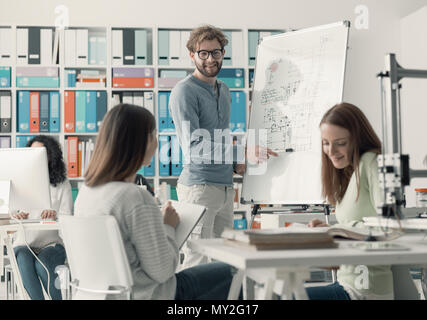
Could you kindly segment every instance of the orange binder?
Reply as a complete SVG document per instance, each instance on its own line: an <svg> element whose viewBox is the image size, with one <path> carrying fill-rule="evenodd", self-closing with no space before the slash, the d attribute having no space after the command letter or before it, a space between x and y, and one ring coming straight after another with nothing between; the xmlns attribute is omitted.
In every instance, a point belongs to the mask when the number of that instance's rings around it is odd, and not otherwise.
<svg viewBox="0 0 427 320"><path fill-rule="evenodd" d="M78 137L68 137L68 177L74 178L78 177Z"/></svg>
<svg viewBox="0 0 427 320"><path fill-rule="evenodd" d="M34 92L30 92L30 131L31 133L35 133L39 132L40 128L40 122L39 124L40 118L40 108L39 106L40 92L38 92L32 91Z"/></svg>
<svg viewBox="0 0 427 320"><path fill-rule="evenodd" d="M82 141L78 141L78 162L77 160L78 166L77 164L78 170L78 176L81 177L83 176L82 167Z"/></svg>
<svg viewBox="0 0 427 320"><path fill-rule="evenodd" d="M67 132L75 132L75 92L73 91L65 91L64 93L65 97L64 102L64 131Z"/></svg>
<svg viewBox="0 0 427 320"><path fill-rule="evenodd" d="M116 88L153 88L154 86L154 79L150 77L113 77L113 87Z"/></svg>

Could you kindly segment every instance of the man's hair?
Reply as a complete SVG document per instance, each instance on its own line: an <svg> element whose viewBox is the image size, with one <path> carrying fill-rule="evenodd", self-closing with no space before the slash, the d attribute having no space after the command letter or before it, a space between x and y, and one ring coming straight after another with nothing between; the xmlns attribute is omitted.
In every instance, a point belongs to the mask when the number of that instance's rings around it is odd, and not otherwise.
<svg viewBox="0 0 427 320"><path fill-rule="evenodd" d="M220 29L210 25L203 25L192 30L191 34L186 46L189 51L194 52L196 51L198 46L202 42L206 40L212 40L217 39L222 49L228 44L228 40L224 34Z"/></svg>

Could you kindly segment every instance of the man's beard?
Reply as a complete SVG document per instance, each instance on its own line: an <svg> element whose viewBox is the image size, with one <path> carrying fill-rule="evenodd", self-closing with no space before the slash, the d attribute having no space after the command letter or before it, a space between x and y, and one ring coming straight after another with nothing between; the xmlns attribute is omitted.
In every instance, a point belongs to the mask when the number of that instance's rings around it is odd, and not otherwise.
<svg viewBox="0 0 427 320"><path fill-rule="evenodd" d="M220 62L215 62L217 68L215 72L208 72L204 69L203 64L203 62L200 66L198 63L195 63L197 69L200 73L206 77L216 77L216 76L219 72L221 69L222 65L222 61Z"/></svg>

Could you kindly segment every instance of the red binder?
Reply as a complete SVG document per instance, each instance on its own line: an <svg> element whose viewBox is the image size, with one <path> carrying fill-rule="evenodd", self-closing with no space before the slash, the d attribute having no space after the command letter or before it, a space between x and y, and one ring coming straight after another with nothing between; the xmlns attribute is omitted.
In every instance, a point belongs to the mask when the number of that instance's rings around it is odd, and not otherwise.
<svg viewBox="0 0 427 320"><path fill-rule="evenodd" d="M78 177L79 174L78 169L78 137L68 137L68 177L74 178Z"/></svg>
<svg viewBox="0 0 427 320"><path fill-rule="evenodd" d="M40 105L39 107L40 92L38 92L32 91L34 92L30 92L30 132L33 133L38 133L40 130Z"/></svg>
<svg viewBox="0 0 427 320"><path fill-rule="evenodd" d="M64 131L67 132L75 132L75 92L73 91L65 91L64 94L65 97L64 102Z"/></svg>

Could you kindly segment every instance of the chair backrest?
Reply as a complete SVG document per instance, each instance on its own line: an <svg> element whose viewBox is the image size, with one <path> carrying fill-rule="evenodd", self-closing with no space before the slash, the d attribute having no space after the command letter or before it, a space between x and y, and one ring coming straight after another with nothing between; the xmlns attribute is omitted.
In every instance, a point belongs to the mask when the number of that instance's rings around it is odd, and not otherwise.
<svg viewBox="0 0 427 320"><path fill-rule="evenodd" d="M59 220L71 274L72 280L78 279L78 287L93 290L107 290L113 286L122 286L127 288L131 288L133 283L131 271L118 225L116 220L113 216L107 215L106 216L84 217L64 216L60 216ZM97 294L89 293L77 290L76 295L72 299L105 299L106 294Z"/></svg>

